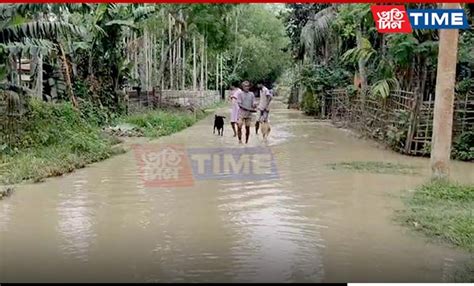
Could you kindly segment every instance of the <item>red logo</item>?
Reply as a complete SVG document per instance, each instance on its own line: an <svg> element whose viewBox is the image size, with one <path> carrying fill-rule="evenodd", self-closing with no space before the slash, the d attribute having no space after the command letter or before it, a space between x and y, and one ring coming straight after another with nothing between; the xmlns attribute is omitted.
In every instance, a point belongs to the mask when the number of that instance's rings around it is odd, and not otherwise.
<svg viewBox="0 0 474 286"><path fill-rule="evenodd" d="M404 6L402 5L381 5L379 6L371 6L371 10L375 21L376 27L379 33L411 33L412 31L408 15Z"/></svg>
<svg viewBox="0 0 474 286"><path fill-rule="evenodd" d="M136 158L138 162L142 178L146 187L183 187L192 186L194 182L191 168L186 151L182 145L136 145L134 146Z"/></svg>

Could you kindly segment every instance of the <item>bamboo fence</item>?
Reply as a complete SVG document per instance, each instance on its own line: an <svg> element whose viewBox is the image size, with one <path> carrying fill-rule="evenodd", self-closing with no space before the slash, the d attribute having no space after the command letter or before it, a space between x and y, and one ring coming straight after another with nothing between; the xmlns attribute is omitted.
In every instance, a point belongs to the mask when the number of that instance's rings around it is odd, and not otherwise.
<svg viewBox="0 0 474 286"><path fill-rule="evenodd" d="M434 96L430 95L428 100L424 100L421 96L412 92L402 91L393 91L388 98L373 98L369 96L363 101L357 96L350 97L345 89L337 89L327 92L326 101L328 97L330 104L327 114L335 124L342 124L356 129L368 137L387 143L395 150L404 154L423 156L430 154L433 120ZM464 132L474 131L474 92L470 92L462 96L457 95L454 104L453 127L453 139Z"/></svg>

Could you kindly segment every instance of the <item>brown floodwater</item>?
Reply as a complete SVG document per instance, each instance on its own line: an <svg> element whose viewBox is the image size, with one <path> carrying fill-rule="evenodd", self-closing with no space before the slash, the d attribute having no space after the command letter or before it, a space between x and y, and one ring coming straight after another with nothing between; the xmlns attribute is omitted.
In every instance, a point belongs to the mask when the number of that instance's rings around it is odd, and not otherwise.
<svg viewBox="0 0 474 286"><path fill-rule="evenodd" d="M287 110L282 103L276 102L271 114L272 130L268 143L252 134L248 147L266 146L273 154L278 175L264 179L195 179L192 186L147 186L143 181L135 153L131 151L61 177L48 179L43 183L19 185L12 196L0 202L0 282L65 282L69 281L84 282L154 282L338 282L408 281L419 282L451 281L453 272L473 258L469 253L429 240L394 222L395 210L403 208L400 196L424 181L429 176L428 159L403 156L380 147L373 142L357 138L351 132L335 128L327 122L314 120L294 110ZM213 116L183 131L148 143L153 145L182 144L187 148L236 148L245 153L245 147L238 144L226 122L224 137L212 134ZM407 164L421 168L419 175L377 174L327 168L328 163L356 161L381 161ZM452 178L465 183L474 183L474 164L453 162ZM229 119L228 109L221 109ZM143 138L133 143L144 143Z"/></svg>

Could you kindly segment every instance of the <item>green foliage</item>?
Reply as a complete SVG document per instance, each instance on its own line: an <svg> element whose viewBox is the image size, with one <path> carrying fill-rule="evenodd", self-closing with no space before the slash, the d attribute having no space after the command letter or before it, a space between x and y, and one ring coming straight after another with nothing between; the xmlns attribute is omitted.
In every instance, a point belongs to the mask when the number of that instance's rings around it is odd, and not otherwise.
<svg viewBox="0 0 474 286"><path fill-rule="evenodd" d="M405 199L406 210L403 210L398 217L402 222L431 238L447 242L474 252L474 214L472 210L474 209L474 185L464 185L440 181L435 181L421 186Z"/></svg>
<svg viewBox="0 0 474 286"><path fill-rule="evenodd" d="M238 32L235 39L234 45L242 48L241 58L242 60L237 71L237 78L250 80L254 82L263 80L272 82L276 80L283 72L289 60L287 53L283 51L289 42L285 32L283 24L272 11L260 5L243 5L238 9L242 9L238 22Z"/></svg>
<svg viewBox="0 0 474 286"><path fill-rule="evenodd" d="M339 7L337 16L333 24L334 29L340 34L343 39L351 39L355 37L357 30L366 30L374 28L373 21L370 9L370 4L346 4Z"/></svg>
<svg viewBox="0 0 474 286"><path fill-rule="evenodd" d="M322 65L304 65L301 70L299 79L299 83L313 91L317 93L325 92L340 86L346 86L350 81L350 74L343 69L339 68L333 68Z"/></svg>
<svg viewBox="0 0 474 286"><path fill-rule="evenodd" d="M388 79L383 79L376 82L372 85L371 89L371 93L372 95L377 97L386 98L390 95L390 91L399 89L399 84L397 79L395 78L390 78Z"/></svg>
<svg viewBox="0 0 474 286"><path fill-rule="evenodd" d="M470 132L465 132L460 135L456 138L454 139L452 151L452 157L455 159L466 161L473 161L474 159L474 132L472 131L468 131Z"/></svg>
<svg viewBox="0 0 474 286"><path fill-rule="evenodd" d="M352 64L356 64L359 60L362 60L366 62L370 60L377 53L376 51L372 46L369 40L365 38L361 38L361 47L357 47L352 49L350 49L343 54L342 59L344 61L348 61L352 63Z"/></svg>
<svg viewBox="0 0 474 286"><path fill-rule="evenodd" d="M395 149L404 147L406 140L408 131L409 117L409 113L405 110L395 110L396 118L396 122L387 127L384 131L384 138L389 145Z"/></svg>

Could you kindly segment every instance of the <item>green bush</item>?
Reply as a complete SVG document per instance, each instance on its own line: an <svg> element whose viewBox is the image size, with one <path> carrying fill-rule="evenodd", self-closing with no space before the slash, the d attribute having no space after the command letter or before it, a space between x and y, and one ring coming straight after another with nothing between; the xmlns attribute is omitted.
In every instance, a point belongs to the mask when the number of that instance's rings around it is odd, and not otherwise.
<svg viewBox="0 0 474 286"><path fill-rule="evenodd" d="M310 91L306 91L303 95L303 97L301 105L302 110L308 115L316 115L318 114L320 109L319 102L316 96Z"/></svg>
<svg viewBox="0 0 474 286"><path fill-rule="evenodd" d="M473 130L468 132L462 133L461 135L456 138L455 139L453 143L452 153L452 157L455 159L466 161L470 161L474 160L474 134Z"/></svg>

